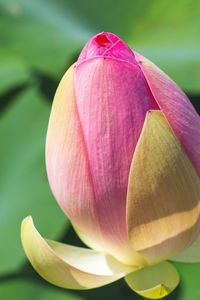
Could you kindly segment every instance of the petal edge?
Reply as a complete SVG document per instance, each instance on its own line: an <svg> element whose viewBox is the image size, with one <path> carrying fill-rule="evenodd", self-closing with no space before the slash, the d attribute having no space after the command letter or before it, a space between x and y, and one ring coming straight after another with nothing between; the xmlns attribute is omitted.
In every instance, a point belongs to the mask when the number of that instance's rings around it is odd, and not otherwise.
<svg viewBox="0 0 200 300"><path fill-rule="evenodd" d="M34 268L40 275L42 277L49 282L60 287L71 289L89 289L98 287L115 281L123 277L133 269L131 267L124 265L117 261L112 257L103 253L88 249L65 245L60 243L44 239L35 228L31 217L29 216L23 220L21 228L21 237L23 246L26 254Z"/></svg>
<svg viewBox="0 0 200 300"><path fill-rule="evenodd" d="M148 259L151 263L159 262L175 255L190 245L196 238L199 232L200 214L200 181L197 173L193 166L170 127L161 111L150 111L147 115L142 132L135 151L129 176L129 181L127 199L127 221L130 238L133 244L134 249Z"/></svg>
<svg viewBox="0 0 200 300"><path fill-rule="evenodd" d="M144 268L128 275L124 278L129 287L137 293L142 296L151 299L159 299L164 297L170 294L177 286L179 282L179 275L177 271L171 263L165 261L155 265Z"/></svg>

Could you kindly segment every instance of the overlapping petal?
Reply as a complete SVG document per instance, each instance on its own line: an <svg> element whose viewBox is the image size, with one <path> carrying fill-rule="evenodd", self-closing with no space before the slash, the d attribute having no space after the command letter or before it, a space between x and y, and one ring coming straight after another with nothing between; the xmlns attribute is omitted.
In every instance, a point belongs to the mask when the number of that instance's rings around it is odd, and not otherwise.
<svg viewBox="0 0 200 300"><path fill-rule="evenodd" d="M49 182L54 195L59 204L74 224L80 228L86 229L89 236L101 244L102 240L101 233L99 227L97 213L94 203L94 195L88 163L79 119L78 117L74 89L74 66L72 66L66 73L61 81L56 93L53 104L47 133L46 148L46 165Z"/></svg>
<svg viewBox="0 0 200 300"><path fill-rule="evenodd" d="M71 221L78 235L91 249L80 248L44 239L35 228L31 217L27 217L22 223L21 232L22 243L27 256L35 269L44 279L60 287L72 289L91 289L110 283L125 276L125 280L132 289L144 297L154 299L162 298L170 293L178 284L179 276L175 268L164 259L188 262L200 262L200 256L200 213L200 118L185 95L169 77L147 59L132 50L114 34L103 32L92 37L82 51L76 63L66 73L60 83L54 99L48 128L46 144L46 161L48 177L52 191L59 204Z"/></svg>
<svg viewBox="0 0 200 300"><path fill-rule="evenodd" d="M91 124L92 131L95 135L90 138L95 139L96 150L92 145L87 144L77 109L77 102L74 90L74 67L72 66L64 76L56 92L49 123L46 145L46 161L48 177L51 187L56 199L70 219L75 227L81 231L83 236L88 236L93 243L100 246L123 262L138 265L144 260L130 247L126 232L125 223L125 208L128 171L124 172L124 166L129 169L128 164L130 158L126 158L126 154L130 155L132 148L122 141L116 142L114 146L110 143L116 138L116 128L113 132L115 136L112 141L108 141L110 125L103 120L99 120L100 124L95 123L97 116L89 113L93 109L91 108L85 116L93 119ZM97 133L101 126L108 125L104 138ZM110 110L102 105L101 113L107 115L107 122L111 121L109 117ZM92 149L94 152L93 158L98 155L98 162L91 161ZM132 138L133 133L130 127L127 139ZM123 148L119 150L119 155L115 150L115 146ZM108 156L113 159L111 162L105 161ZM93 97L98 94L98 91L93 90ZM87 107L87 99L85 99L84 107ZM121 159L125 161L121 166ZM127 117L124 112L123 118ZM121 128L121 132L126 129ZM123 123L127 122L124 118ZM88 149L89 145L93 148ZM109 175L106 177L106 171ZM105 183L105 187L101 186Z"/></svg>
<svg viewBox="0 0 200 300"><path fill-rule="evenodd" d="M171 79L155 65L150 61L141 55L135 52L135 55L141 68L143 71L148 83L152 93L160 108L164 114L175 134L187 153L197 171L197 172L200 177L200 118L192 105L186 96L181 89L177 86L175 82Z"/></svg>
<svg viewBox="0 0 200 300"><path fill-rule="evenodd" d="M27 256L34 268L43 278L51 283L60 287L72 289L89 289L101 286L117 280L134 270L133 268L122 264L109 255L88 249L71 246L44 239L35 228L31 217L26 217L22 223L21 233L22 243Z"/></svg>
<svg viewBox="0 0 200 300"><path fill-rule="evenodd" d="M141 135L136 148L132 162L129 179L127 202L127 219L129 235L133 245L134 249L146 257L151 262L160 261L175 255L191 244L197 236L199 232L200 214L200 182L199 177L191 162L170 127L161 111L150 111L147 115Z"/></svg>
<svg viewBox="0 0 200 300"><path fill-rule="evenodd" d="M118 37L112 33L108 32L102 32L91 38L86 44L82 50L78 59L77 64L78 64L91 58L98 57L108 57L117 59L123 61L130 62L128 63L137 65L137 63L135 59L134 54L130 48Z"/></svg>
<svg viewBox="0 0 200 300"><path fill-rule="evenodd" d="M97 57L78 64L76 69L75 86L78 114L79 114L92 182L95 199L95 206L98 213L98 219L103 236L106 236L107 241L114 241L117 248L117 258L127 263L134 262L135 258L133 249L127 249L126 254L122 257L123 251L123 245L128 245L128 240L126 226L126 198L128 178L132 156L139 137L147 110L158 107L153 99L140 68L127 62L106 57ZM78 227L81 229L87 227Z"/></svg>
<svg viewBox="0 0 200 300"><path fill-rule="evenodd" d="M173 265L165 261L155 265L151 266L137 271L126 276L125 279L126 283L137 293L146 298L155 299L159 299L165 297L175 289L179 282L179 275Z"/></svg>

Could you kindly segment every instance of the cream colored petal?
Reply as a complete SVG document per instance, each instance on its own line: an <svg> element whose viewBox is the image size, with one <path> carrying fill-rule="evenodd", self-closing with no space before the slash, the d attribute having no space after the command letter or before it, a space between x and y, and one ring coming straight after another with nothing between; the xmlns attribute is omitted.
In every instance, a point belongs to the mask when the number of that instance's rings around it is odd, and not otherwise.
<svg viewBox="0 0 200 300"><path fill-rule="evenodd" d="M121 257L119 252L119 259L122 263L127 265L131 265L134 269L138 269L147 266L148 264L147 260L141 255L138 253L136 253L130 243L130 245L131 246L127 247L127 255L126 257L122 250L121 253ZM84 232L78 228L73 226L74 229L77 234L84 244L93 249L99 252L103 252L107 251L107 248L95 242L89 235L89 234ZM114 256L115 253L114 252L110 254ZM119 250L120 248L120 243L119 245ZM131 257L132 259L128 258ZM120 258L121 258L122 258L121 261Z"/></svg>
<svg viewBox="0 0 200 300"><path fill-rule="evenodd" d="M156 265L150 266L137 271L130 274L125 277L126 282L130 288L140 295L146 298L153 299L159 299L164 297L168 295L175 289L179 282L179 275L177 271L173 266L173 265L165 261Z"/></svg>
<svg viewBox="0 0 200 300"><path fill-rule="evenodd" d="M179 254L176 256L171 258L170 260L180 262L192 263L196 263L200 262L200 235L193 244L188 248L187 248Z"/></svg>
<svg viewBox="0 0 200 300"><path fill-rule="evenodd" d="M82 231L77 227L73 226L74 229L76 233L83 243L90 248L91 248L97 251L103 252L105 251L104 247L97 243L87 234Z"/></svg>
<svg viewBox="0 0 200 300"><path fill-rule="evenodd" d="M135 250L146 257L150 263L160 261L173 256L180 252L192 242L196 237L199 231L199 218L200 212L199 208L200 192L200 181L198 176L190 161L172 131L163 115L160 111L152 111L147 114L143 129L133 158L129 178L128 194L127 203L127 219L129 235Z"/></svg>
<svg viewBox="0 0 200 300"><path fill-rule="evenodd" d="M66 245L56 242L44 239L35 228L31 217L28 217L23 220L21 230L21 237L23 246L27 256L34 268L40 275L42 277L49 282L60 287L72 289L89 289L101 286L115 281L134 270L132 267L122 264L109 255L89 249Z"/></svg>

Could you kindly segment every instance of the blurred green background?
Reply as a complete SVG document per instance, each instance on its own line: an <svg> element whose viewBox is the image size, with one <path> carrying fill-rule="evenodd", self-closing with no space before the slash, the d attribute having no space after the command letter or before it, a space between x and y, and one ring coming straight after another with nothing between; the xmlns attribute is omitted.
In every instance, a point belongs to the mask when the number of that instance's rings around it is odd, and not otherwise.
<svg viewBox="0 0 200 300"><path fill-rule="evenodd" d="M152 60L167 73L184 89L196 108L200 113L200 0L178 0L174 1L160 0L125 0L121 1L101 0L0 0L0 105L1 109L0 134L1 143L0 152L0 299L9 300L13 299L66 300L92 300L112 297L117 300L122 299L141 299L125 285L123 280L102 288L81 292L68 291L54 287L39 278L27 261L20 243L20 222L26 215L32 215L39 230L44 236L76 245L80 244L68 221L58 207L51 194L47 181L44 160L44 154L45 136L51 104L58 82L69 65L75 61L83 45L93 34L103 31L110 31L118 35L136 50ZM181 274L181 286L167 299L188 300L200 300L200 264L181 264L175 263Z"/></svg>

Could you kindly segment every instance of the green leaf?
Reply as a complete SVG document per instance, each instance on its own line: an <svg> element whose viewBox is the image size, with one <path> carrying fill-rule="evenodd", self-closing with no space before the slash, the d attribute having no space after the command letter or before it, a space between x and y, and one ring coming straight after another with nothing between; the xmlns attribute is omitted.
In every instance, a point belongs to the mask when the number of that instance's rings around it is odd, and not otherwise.
<svg viewBox="0 0 200 300"><path fill-rule="evenodd" d="M34 299L41 300L79 300L83 299L83 298L74 294L64 290L51 288L50 286L43 285L33 281L34 282L30 282L23 280L19 280L19 279L15 281L1 283L0 288L0 299L11 300L19 299L22 300Z"/></svg>
<svg viewBox="0 0 200 300"><path fill-rule="evenodd" d="M1 166L0 171L1 190L0 191L0 234L1 238L0 257L0 274L7 272L14 271L21 265L25 258L25 255L22 249L20 239L20 225L23 218L31 214L34 218L45 236L52 239L57 237L62 232L67 221L58 206L50 191L46 176L44 158L45 136L50 111L50 107L47 102L43 98L36 88L29 88L18 96L13 105L8 108L4 114L1 121L0 132L1 145L0 150L0 162Z"/></svg>
<svg viewBox="0 0 200 300"><path fill-rule="evenodd" d="M184 300L199 300L200 298L200 287L199 283L200 273L200 264L178 263L173 263L174 267L175 266L179 273L181 278L180 283L180 287L176 296L176 297L171 296L169 299Z"/></svg>
<svg viewBox="0 0 200 300"><path fill-rule="evenodd" d="M46 0L42 1L38 0L29 0L31 1L21 0L16 1L10 0L1 0L0 5L1 13L0 24L1 32L2 48L5 52L14 53L14 55L19 57L30 67L51 75L52 76L60 76L64 70L70 59L81 45L91 34L74 20L68 10L66 5L63 6L62 1L58 1Z"/></svg>
<svg viewBox="0 0 200 300"><path fill-rule="evenodd" d="M3 55L0 51L0 94L6 93L11 87L11 89L23 84L28 81L28 80L30 76L30 72L25 64L19 58L15 58L13 55L9 56L10 55Z"/></svg>

